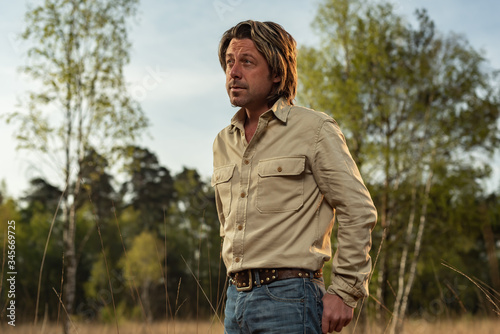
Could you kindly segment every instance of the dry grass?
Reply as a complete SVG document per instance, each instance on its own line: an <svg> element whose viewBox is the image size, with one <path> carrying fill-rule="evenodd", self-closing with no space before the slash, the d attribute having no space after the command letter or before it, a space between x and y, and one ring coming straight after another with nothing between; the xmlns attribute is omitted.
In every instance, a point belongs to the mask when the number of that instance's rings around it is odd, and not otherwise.
<svg viewBox="0 0 500 334"><path fill-rule="evenodd" d="M467 333L482 334L500 334L500 318L481 318L463 317L465 318L442 320L437 320L430 322L422 319L406 320L402 334L463 334ZM364 329L360 324L354 333L352 323L342 331L343 334L387 334L389 331L389 324L378 325L373 320Z"/></svg>
<svg viewBox="0 0 500 334"><path fill-rule="evenodd" d="M223 326L217 321L212 322L206 321L200 321L198 324L195 319L194 321L183 321L155 322L148 325L141 323L121 323L119 326L119 334L192 334L223 334ZM0 333L5 334L63 334L62 327L54 324L47 325L44 327L40 324L33 330L33 325L17 325L14 327L3 324L0 327ZM117 329L115 324L77 323L76 323L75 326L78 334L117 334Z"/></svg>
<svg viewBox="0 0 500 334"><path fill-rule="evenodd" d="M461 319L435 322L431 323L424 320L414 320L406 322L404 330L404 334L440 334L444 333L463 334L467 333L488 334L496 334L500 333L500 319L496 318L486 319ZM212 323L207 321L196 323L196 321L171 321L167 322L156 322L148 326L138 323L125 323L119 325L119 334L219 334L223 334L223 328L217 320ZM33 325L20 325L13 327L2 323L0 330L2 334L62 334L62 327L54 325L46 325L42 330L42 325L38 325L33 331ZM81 323L75 325L79 334L113 334L118 332L114 324L103 325L103 324ZM372 325L365 330L357 329L355 333L372 334L383 334L385 330ZM352 333L352 326L350 326L342 332L346 334Z"/></svg>
<svg viewBox="0 0 500 334"><path fill-rule="evenodd" d="M422 333L431 334L445 333L460 334L470 333L481 334L496 334L500 333L500 318L482 319L472 319L462 319L441 321L433 323L426 322L425 320L408 321L405 326L405 334L418 334Z"/></svg>

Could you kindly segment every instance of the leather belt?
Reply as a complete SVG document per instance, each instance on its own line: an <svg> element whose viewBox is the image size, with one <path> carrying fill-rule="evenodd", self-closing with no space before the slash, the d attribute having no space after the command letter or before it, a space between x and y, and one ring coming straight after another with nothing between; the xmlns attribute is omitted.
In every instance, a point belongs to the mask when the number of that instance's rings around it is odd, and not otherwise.
<svg viewBox="0 0 500 334"><path fill-rule="evenodd" d="M322 269L313 272L313 271L303 269L285 268L281 268L271 269L265 268L263 269L251 269L229 274L231 283L235 285L237 291L251 291L255 285L258 285L254 272L258 270L259 282L262 285L270 284L275 281L293 278L315 278L322 278Z"/></svg>

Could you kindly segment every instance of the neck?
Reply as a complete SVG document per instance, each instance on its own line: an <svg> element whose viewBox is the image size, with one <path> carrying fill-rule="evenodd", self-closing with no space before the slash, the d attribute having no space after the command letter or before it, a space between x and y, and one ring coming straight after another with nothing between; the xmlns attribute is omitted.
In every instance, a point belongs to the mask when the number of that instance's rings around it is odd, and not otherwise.
<svg viewBox="0 0 500 334"><path fill-rule="evenodd" d="M245 135L247 142L251 142L250 141L255 133L258 125L259 118L264 112L268 110L268 109L257 111L252 111L246 108L245 107L246 116L244 124L245 131Z"/></svg>
<svg viewBox="0 0 500 334"><path fill-rule="evenodd" d="M269 110L269 107L266 105L261 106L256 108L249 107L245 107L245 112L247 116L248 119L252 119L253 118L258 119L260 116L261 115L268 110Z"/></svg>
<svg viewBox="0 0 500 334"><path fill-rule="evenodd" d="M245 124L249 125L253 124L257 124L260 116L267 110L255 111L250 111L247 109L245 109L246 116L245 123Z"/></svg>
<svg viewBox="0 0 500 334"><path fill-rule="evenodd" d="M258 106L248 106L244 107L246 115L246 123L251 124L257 124L260 116L264 113L269 110L271 106L266 103L266 104Z"/></svg>

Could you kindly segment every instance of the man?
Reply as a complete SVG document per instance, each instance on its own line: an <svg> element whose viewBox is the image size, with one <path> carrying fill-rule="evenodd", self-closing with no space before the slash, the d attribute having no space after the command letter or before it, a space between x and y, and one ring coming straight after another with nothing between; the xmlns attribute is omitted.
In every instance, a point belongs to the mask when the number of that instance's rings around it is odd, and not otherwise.
<svg viewBox="0 0 500 334"><path fill-rule="evenodd" d="M222 254L230 278L225 313L225 333L324 333L342 330L352 319L357 300L368 294L367 281L371 268L369 252L371 245L371 232L376 222L376 210L336 122L326 114L293 105L297 84L295 40L278 24L271 22L257 22L249 20L238 24L224 33L219 46L219 59L226 74L226 88L232 105L240 107L228 126L219 133L214 142L214 170L212 181L216 194L216 202L224 240ZM336 213L338 224L338 247L333 260L332 283L325 292L321 272L323 264L331 258L330 236Z"/></svg>

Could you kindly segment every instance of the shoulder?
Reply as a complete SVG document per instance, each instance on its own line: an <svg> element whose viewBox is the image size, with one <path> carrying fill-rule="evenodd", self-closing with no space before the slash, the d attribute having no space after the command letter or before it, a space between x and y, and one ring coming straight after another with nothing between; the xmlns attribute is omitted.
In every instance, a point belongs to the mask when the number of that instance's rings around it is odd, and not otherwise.
<svg viewBox="0 0 500 334"><path fill-rule="evenodd" d="M336 121L329 115L323 112L301 106L291 106L289 114L289 121L304 124L320 126L320 127L324 125L324 123L332 123L336 124Z"/></svg>
<svg viewBox="0 0 500 334"><path fill-rule="evenodd" d="M220 130L216 136L216 138L229 134L233 133L234 129L234 125L230 124L231 125L228 125L221 130Z"/></svg>
<svg viewBox="0 0 500 334"><path fill-rule="evenodd" d="M292 106L289 116L290 125L295 124L295 128L300 127L303 131L316 134L316 141L320 141L326 138L331 138L329 139L337 138L345 142L345 137L338 123L328 114L308 108L299 106Z"/></svg>
<svg viewBox="0 0 500 334"><path fill-rule="evenodd" d="M219 142L217 141L223 140L233 133L234 130L232 125L228 125L220 131L219 132L216 136L214 140L214 143Z"/></svg>

